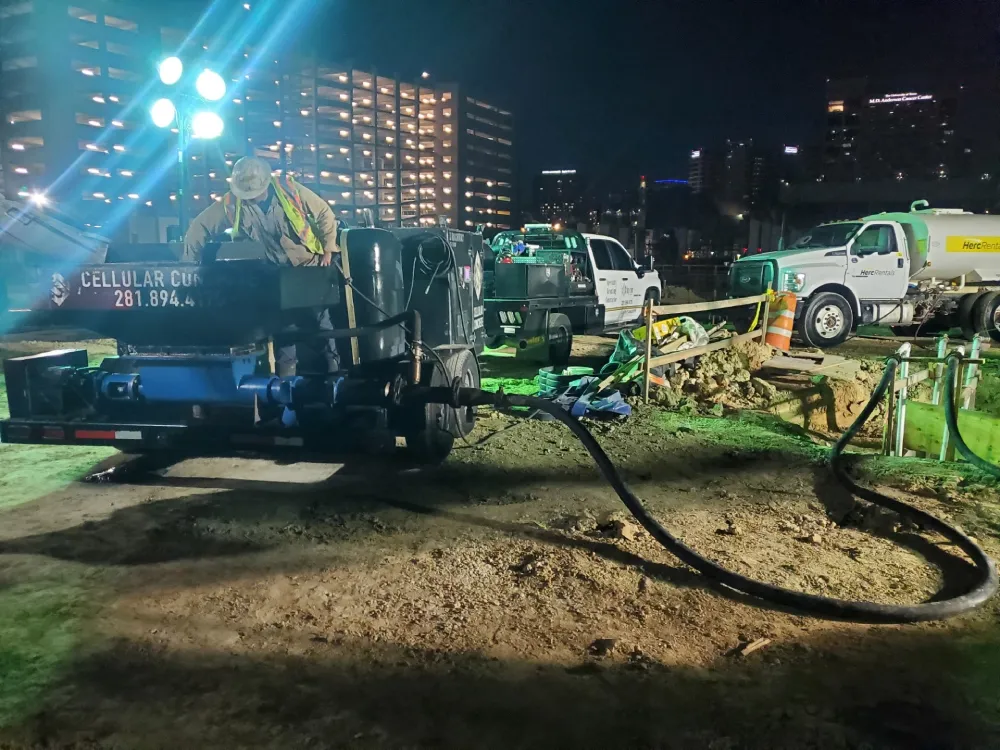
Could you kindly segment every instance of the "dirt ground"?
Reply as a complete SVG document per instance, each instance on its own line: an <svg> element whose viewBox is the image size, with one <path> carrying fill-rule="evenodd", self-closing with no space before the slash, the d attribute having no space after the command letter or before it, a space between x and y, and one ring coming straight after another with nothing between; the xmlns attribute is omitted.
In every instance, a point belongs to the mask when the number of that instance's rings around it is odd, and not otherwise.
<svg viewBox="0 0 1000 750"><path fill-rule="evenodd" d="M559 425L484 413L475 433L440 468L418 472L363 458L336 465L243 458L190 461L125 483L87 483L53 478L34 453L35 475L0 487L0 748L437 748L1000 748L1000 607L997 602L958 620L914 626L870 626L820 620L782 611L714 585L678 562L633 523L574 438ZM812 593L885 602L916 602L962 590L970 567L941 540L857 503L833 483L823 461L825 442L765 415L689 416L640 404L629 421L593 424L593 430L641 498L687 543L741 573ZM953 521L1000 555L1000 498L994 485L930 463L875 461L866 481ZM519 359L487 361L488 377L516 379L531 373ZM608 341L582 339L576 351L577 364L606 357ZM0 465L18 456L18 446L0 446ZM83 472L93 456L70 457Z"/></svg>

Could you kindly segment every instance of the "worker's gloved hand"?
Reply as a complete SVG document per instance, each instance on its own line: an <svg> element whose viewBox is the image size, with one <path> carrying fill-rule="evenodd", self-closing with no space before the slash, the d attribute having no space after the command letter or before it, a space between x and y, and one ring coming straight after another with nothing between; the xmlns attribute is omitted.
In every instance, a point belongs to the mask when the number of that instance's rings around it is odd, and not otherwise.
<svg viewBox="0 0 1000 750"><path fill-rule="evenodd" d="M283 427L290 428L297 426L297 416L295 411L286 406L281 417L281 423Z"/></svg>
<svg viewBox="0 0 1000 750"><path fill-rule="evenodd" d="M332 252L325 252L320 259L319 265L322 267L327 267L331 265L332 259Z"/></svg>

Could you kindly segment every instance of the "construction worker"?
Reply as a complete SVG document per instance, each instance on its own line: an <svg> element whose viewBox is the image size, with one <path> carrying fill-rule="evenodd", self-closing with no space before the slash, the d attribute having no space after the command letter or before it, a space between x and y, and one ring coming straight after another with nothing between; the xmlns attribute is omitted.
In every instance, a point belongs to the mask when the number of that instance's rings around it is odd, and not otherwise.
<svg viewBox="0 0 1000 750"><path fill-rule="evenodd" d="M270 164L256 157L243 157L234 165L228 193L219 202L215 202L194 219L185 237L184 259L188 262L202 262L204 247L229 233L233 240L248 239L262 243L268 260L278 265L311 266L329 266L339 248L337 244L337 221L330 207L323 199L288 176L282 179L272 177ZM336 372L340 364L334 340L330 338L307 343L282 345L279 337L277 362L278 374L286 377L297 373ZM288 321L291 330L305 333L334 330L327 308L297 311Z"/></svg>

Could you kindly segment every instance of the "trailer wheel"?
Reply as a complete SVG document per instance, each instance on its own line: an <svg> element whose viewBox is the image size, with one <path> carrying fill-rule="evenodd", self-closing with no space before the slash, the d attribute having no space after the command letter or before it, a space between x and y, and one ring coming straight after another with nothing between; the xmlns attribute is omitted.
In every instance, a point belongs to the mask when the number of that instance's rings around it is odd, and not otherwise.
<svg viewBox="0 0 1000 750"><path fill-rule="evenodd" d="M970 342L978 330L974 320L974 309L976 304L985 293L973 293L962 296L959 302L957 317L957 324L961 329L963 337Z"/></svg>
<svg viewBox="0 0 1000 750"><path fill-rule="evenodd" d="M854 321L854 313L850 304L843 296L832 292L827 292L816 295L809 300L801 317L800 332L807 343L811 346L823 349L834 347L844 342L852 332Z"/></svg>
<svg viewBox="0 0 1000 750"><path fill-rule="evenodd" d="M978 296L972 309L972 320L974 327L974 333L987 334L992 342L1000 342L1000 292L988 292Z"/></svg>
<svg viewBox="0 0 1000 750"><path fill-rule="evenodd" d="M442 404L427 404L411 416L411 429L405 436L407 449L418 463L425 464L438 464L445 460L451 451L456 438L465 438L475 426L476 413L474 407L456 408ZM424 382L431 386L450 386L458 377L461 387L479 389L481 380L479 365L475 355L471 350L461 350L448 354L441 354L441 363L434 357L424 368Z"/></svg>

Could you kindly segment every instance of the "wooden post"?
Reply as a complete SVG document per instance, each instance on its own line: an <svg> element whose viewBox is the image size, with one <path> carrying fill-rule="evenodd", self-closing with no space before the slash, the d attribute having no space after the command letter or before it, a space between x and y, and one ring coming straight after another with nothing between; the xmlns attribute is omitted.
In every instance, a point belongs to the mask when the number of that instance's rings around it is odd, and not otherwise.
<svg viewBox="0 0 1000 750"><path fill-rule="evenodd" d="M760 334L760 340L763 344L766 337L770 310L770 284L766 292L767 296L764 301L763 306Z"/></svg>
<svg viewBox="0 0 1000 750"><path fill-rule="evenodd" d="M356 315L354 301L354 293L353 286L349 283L345 282L344 288L345 302L347 313L348 326L351 328L356 328ZM341 240L340 245L341 249L340 256L343 273L347 279L351 279L349 256L347 244L347 231L341 233ZM359 364L359 349L357 337L352 337L350 341L352 357L352 362L355 366Z"/></svg>
<svg viewBox="0 0 1000 750"><path fill-rule="evenodd" d="M651 360L652 341L653 309L652 300L648 300L646 305L645 314L646 337L645 344L645 360L643 370L644 374L643 391L643 403L648 405L651 370L650 360Z"/></svg>

